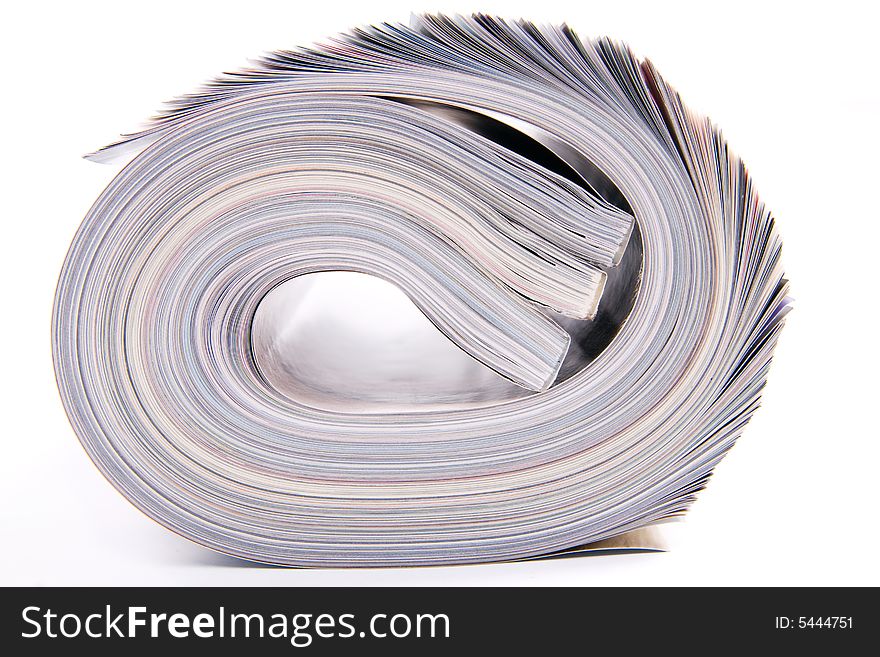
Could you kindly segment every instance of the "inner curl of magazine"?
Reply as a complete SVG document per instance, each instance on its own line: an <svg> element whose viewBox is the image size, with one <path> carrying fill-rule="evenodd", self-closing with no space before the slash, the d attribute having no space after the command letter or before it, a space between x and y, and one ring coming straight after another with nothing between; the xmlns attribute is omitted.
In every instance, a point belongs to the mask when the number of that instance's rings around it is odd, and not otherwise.
<svg viewBox="0 0 880 657"><path fill-rule="evenodd" d="M442 334L396 286L376 278L355 272L324 272L299 276L273 289L260 303L253 322L251 340L254 361L269 384L289 398L303 404L338 412L411 412L486 406L536 394L506 379L468 355ZM579 184L631 215L631 205L597 165L544 131L512 117L493 116L437 103L396 100L438 115L486 137ZM608 277L594 320L573 319L547 309L547 314L571 335L571 343L554 384L560 384L580 372L609 346L630 314L639 290L643 261L643 244L637 220L620 264L604 269Z"/></svg>

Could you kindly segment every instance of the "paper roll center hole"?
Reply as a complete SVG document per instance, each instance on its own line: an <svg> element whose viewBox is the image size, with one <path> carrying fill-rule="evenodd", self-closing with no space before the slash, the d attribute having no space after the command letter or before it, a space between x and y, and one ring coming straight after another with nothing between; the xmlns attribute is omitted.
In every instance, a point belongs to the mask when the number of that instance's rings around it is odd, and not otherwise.
<svg viewBox="0 0 880 657"><path fill-rule="evenodd" d="M258 370L271 388L297 402L322 409L346 412L401 412L453 406L481 406L533 394L510 382L466 354L437 329L398 287L379 278L354 272L323 272L296 277L272 289L259 304L252 325L252 349Z"/></svg>

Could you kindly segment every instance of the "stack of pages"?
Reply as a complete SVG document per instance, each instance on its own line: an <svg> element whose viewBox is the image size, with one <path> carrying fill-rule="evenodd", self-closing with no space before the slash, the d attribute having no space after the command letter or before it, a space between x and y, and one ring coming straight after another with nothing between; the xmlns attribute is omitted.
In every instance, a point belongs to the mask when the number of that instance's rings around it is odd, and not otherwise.
<svg viewBox="0 0 880 657"><path fill-rule="evenodd" d="M189 539L232 556L275 564L317 566L440 564L523 559L575 549L675 516L685 511L756 409L788 302L773 218L759 200L745 168L710 122L689 111L651 65L612 40L582 41L568 28L476 17L422 16L405 25L360 28L317 47L272 53L242 72L223 76L193 95L175 100L142 131L88 157L101 161L133 156L86 215L62 268L53 317L53 348L58 383L68 415L88 454L115 487L148 516ZM375 281L407 299L399 312L385 312L389 326L417 307L412 336L358 350L345 347L344 333L369 313L355 302L321 309L319 288L307 289L319 272L348 272L340 287Z"/></svg>

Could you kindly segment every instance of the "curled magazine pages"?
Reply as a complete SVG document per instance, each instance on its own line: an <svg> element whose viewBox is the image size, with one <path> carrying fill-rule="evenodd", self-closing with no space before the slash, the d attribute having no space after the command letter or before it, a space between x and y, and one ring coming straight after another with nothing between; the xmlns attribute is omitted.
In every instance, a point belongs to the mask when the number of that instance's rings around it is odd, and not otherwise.
<svg viewBox="0 0 880 657"><path fill-rule="evenodd" d="M59 389L71 423L90 457L113 485L141 511L180 535L229 555L266 563L302 566L383 566L449 564L534 558L617 537L684 512L756 410L788 303L778 234L744 167L709 120L692 113L651 64L610 39L583 41L570 29L493 18L424 16L404 24L359 28L314 47L273 53L170 104L141 131L89 156L98 161L131 157L84 218L62 268L53 313L53 353ZM397 340L349 350L343 336L358 323L376 324L366 297L374 292L405 300L386 322L410 322ZM321 306L329 285L352 294L344 306ZM348 272L329 284L321 272Z"/></svg>

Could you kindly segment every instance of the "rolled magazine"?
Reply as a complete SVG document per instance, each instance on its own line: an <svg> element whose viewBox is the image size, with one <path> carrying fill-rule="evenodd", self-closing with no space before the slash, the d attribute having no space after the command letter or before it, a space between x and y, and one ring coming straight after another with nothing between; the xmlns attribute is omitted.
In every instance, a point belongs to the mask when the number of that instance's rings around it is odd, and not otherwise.
<svg viewBox="0 0 880 657"><path fill-rule="evenodd" d="M141 131L87 157L101 161L131 157L88 212L70 248L58 283L53 318L53 352L59 389L69 418L87 453L112 484L142 512L182 536L231 556L297 567L451 564L534 558L602 542L684 513L756 409L788 303L777 232L744 167L711 122L690 112L652 66L612 40L581 41L568 26L550 27L477 15L469 17L420 16L410 23L359 28L319 46L273 53L170 104ZM405 298L404 309L372 319L391 324L417 307L418 336L363 349L347 349L340 335L370 312L356 303L320 309L319 272L349 272L340 287L383 285Z"/></svg>

